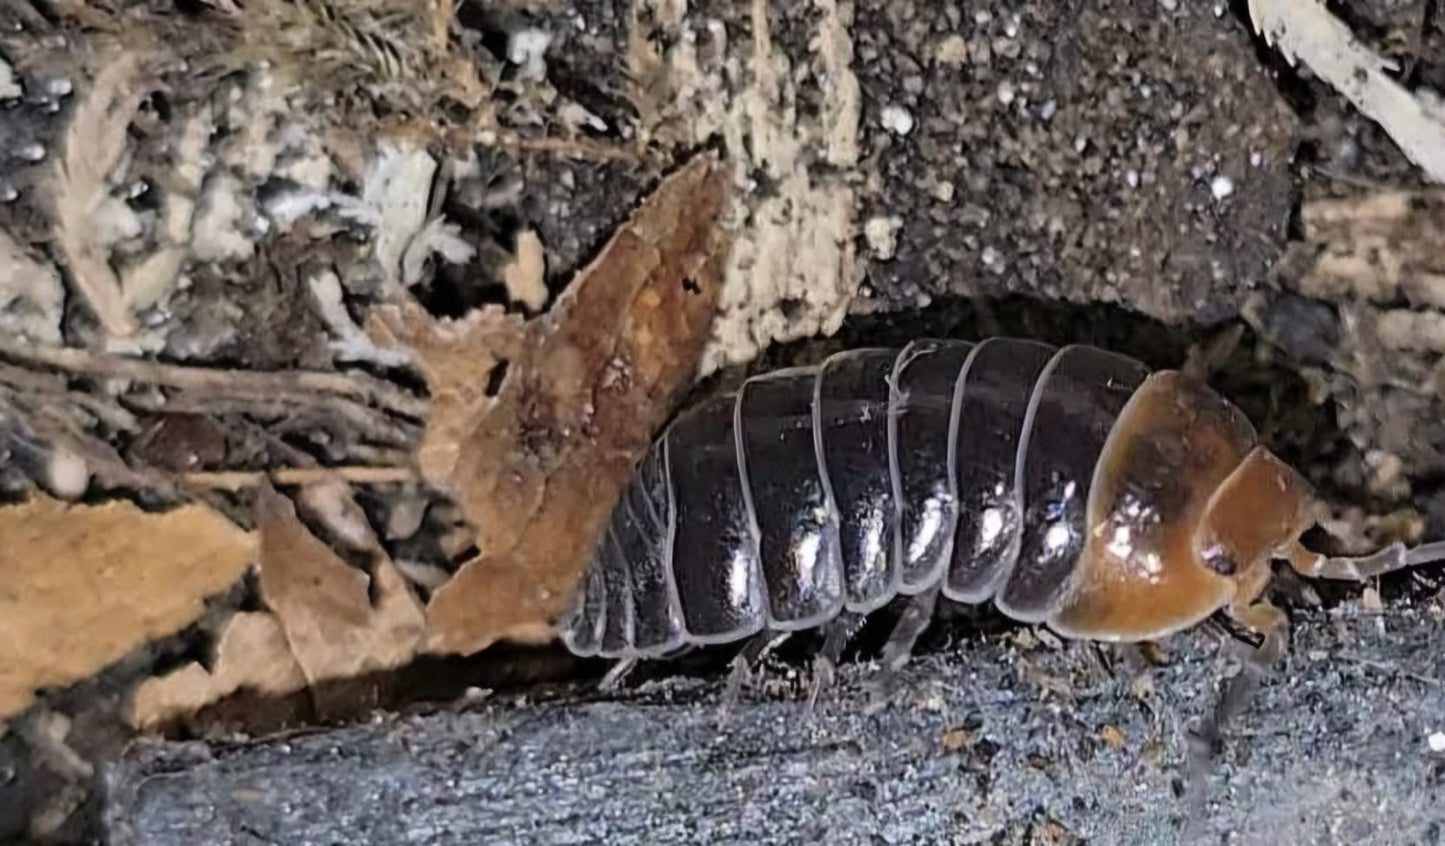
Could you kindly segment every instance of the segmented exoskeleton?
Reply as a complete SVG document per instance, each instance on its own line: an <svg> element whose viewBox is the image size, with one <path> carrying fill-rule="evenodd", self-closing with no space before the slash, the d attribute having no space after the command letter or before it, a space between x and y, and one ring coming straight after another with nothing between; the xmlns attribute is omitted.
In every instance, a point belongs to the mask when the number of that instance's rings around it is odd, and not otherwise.
<svg viewBox="0 0 1445 846"><path fill-rule="evenodd" d="M1196 379L1172 369L1155 373L1131 358L1087 346L1054 347L1024 339L993 338L977 343L927 339L898 350L867 349L838 353L817 366L783 370L749 378L735 394L713 398L683 412L654 444L616 505L560 631L575 654L630 659L662 655L681 646L733 642L765 630L794 631L872 612L898 595L915 595L924 610L938 593L960 603L992 602L1011 619L1046 624L1064 636L1117 641L1156 639L1197 623L1222 608L1256 630L1278 632L1284 617L1260 599L1277 557L1312 577L1358 579L1445 556L1445 542L1408 550L1399 545L1363 559L1326 558L1301 547L1298 536L1312 524L1313 495L1302 477L1257 444L1256 432L1244 414ZM921 627L916 616L900 639L903 655Z"/></svg>

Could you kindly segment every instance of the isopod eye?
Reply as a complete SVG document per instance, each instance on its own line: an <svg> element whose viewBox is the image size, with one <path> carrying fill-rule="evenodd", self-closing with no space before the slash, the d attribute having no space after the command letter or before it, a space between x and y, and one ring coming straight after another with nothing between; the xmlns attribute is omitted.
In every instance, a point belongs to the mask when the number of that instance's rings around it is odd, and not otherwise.
<svg viewBox="0 0 1445 846"><path fill-rule="evenodd" d="M1211 571L1223 576L1231 576L1238 572L1238 564L1236 560L1225 547L1219 544L1213 544L1202 552L1202 557L1205 564Z"/></svg>

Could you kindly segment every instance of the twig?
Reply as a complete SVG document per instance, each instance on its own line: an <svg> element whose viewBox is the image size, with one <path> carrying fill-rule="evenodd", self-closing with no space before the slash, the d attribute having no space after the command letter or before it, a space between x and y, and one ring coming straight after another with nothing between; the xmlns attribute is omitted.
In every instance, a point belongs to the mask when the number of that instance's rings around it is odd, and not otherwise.
<svg viewBox="0 0 1445 846"><path fill-rule="evenodd" d="M169 478L147 468L138 470L129 467L111 445L93 436L52 403L45 402L35 403L25 396L6 389L0 389L0 421L17 428L15 433L45 444L67 450L83 458L89 469L113 485L123 487L147 488L164 491L169 487ZM2 413L7 408L13 411L13 416Z"/></svg>
<svg viewBox="0 0 1445 846"><path fill-rule="evenodd" d="M531 152L552 153L576 159L598 161L632 161L638 158L637 153L629 148L582 139L565 139L548 137L538 138L528 138L513 132L490 130L482 130L478 137L485 146Z"/></svg>
<svg viewBox="0 0 1445 846"><path fill-rule="evenodd" d="M310 371L261 371L227 370L175 365L97 353L75 348L0 342L0 356L30 362L71 372L127 379L189 389L239 389L260 395L320 393L344 396L374 404L400 415L417 419L425 417L427 402L384 381L364 374L347 374Z"/></svg>
<svg viewBox="0 0 1445 846"><path fill-rule="evenodd" d="M189 485L233 491L258 486L268 480L277 485L303 485L336 480L363 485L380 485L409 482L419 478L411 468L405 467L342 466L338 467L315 467L283 468L267 471L228 471L187 473L180 478Z"/></svg>

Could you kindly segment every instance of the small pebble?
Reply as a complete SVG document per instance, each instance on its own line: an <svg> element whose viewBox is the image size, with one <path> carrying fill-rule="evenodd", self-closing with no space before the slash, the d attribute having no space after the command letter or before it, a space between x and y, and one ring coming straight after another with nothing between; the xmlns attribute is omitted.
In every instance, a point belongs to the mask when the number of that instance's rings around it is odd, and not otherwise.
<svg viewBox="0 0 1445 846"><path fill-rule="evenodd" d="M1210 185L1210 189L1213 196L1216 200L1222 200L1233 194L1235 188L1234 183L1229 177L1222 175L1218 175L1213 178Z"/></svg>
<svg viewBox="0 0 1445 846"><path fill-rule="evenodd" d="M1430 735L1427 742L1431 751L1437 753L1445 753L1445 732L1436 731Z"/></svg>
<svg viewBox="0 0 1445 846"><path fill-rule="evenodd" d="M891 132L900 136L907 136L914 127L914 119L911 113L905 108L894 105L890 105L883 108L880 117L883 126Z"/></svg>
<svg viewBox="0 0 1445 846"><path fill-rule="evenodd" d="M522 67L520 74L524 79L541 80L546 77L545 55L552 40L552 35L544 30L527 28L511 33L507 48L507 57L509 61Z"/></svg>
<svg viewBox="0 0 1445 846"><path fill-rule="evenodd" d="M935 54L936 60L941 64L957 66L966 62L968 58L968 49L966 40L960 35L955 33L948 36L939 44Z"/></svg>
<svg viewBox="0 0 1445 846"><path fill-rule="evenodd" d="M997 91L997 96L1000 102L1006 106L1012 104L1016 97L1016 92L1014 86L1007 81L1000 84Z"/></svg>
<svg viewBox="0 0 1445 846"><path fill-rule="evenodd" d="M80 456L67 450L57 448L49 457L46 468L46 480L52 493L62 499L78 499L88 488L91 474L86 461Z"/></svg>
<svg viewBox="0 0 1445 846"><path fill-rule="evenodd" d="M20 98L24 93L23 89L16 80L12 68L4 59L0 57L0 100L6 100Z"/></svg>
<svg viewBox="0 0 1445 846"><path fill-rule="evenodd" d="M870 247L879 260L887 260L893 258L896 253L897 243L897 233L902 225L902 220L897 217L885 217L879 216L872 218L865 223L864 230L865 237Z"/></svg>

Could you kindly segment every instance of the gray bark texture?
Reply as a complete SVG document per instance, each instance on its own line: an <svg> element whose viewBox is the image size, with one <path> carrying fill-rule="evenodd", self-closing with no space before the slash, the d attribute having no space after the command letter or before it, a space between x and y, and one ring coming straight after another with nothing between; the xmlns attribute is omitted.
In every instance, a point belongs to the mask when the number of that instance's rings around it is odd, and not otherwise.
<svg viewBox="0 0 1445 846"><path fill-rule="evenodd" d="M720 721L718 684L697 680L650 683L612 698L485 704L474 710L380 719L370 724L233 746L180 743L135 745L108 773L107 829L114 844L530 844L1051 843L1155 844L1179 842L1186 733L1215 702L1215 687L1230 663L1206 628L1172 641L1166 666L1149 666L1126 651L1079 643L1051 646L1019 633L968 639L909 664L892 693L877 699L870 664L846 665L830 695L809 711L806 674L774 674ZM1212 770L1199 842L1254 844L1431 844L1440 842L1445 814L1445 754L1431 751L1430 736L1445 730L1445 638L1435 600L1420 600L1370 614L1355 603L1297 613L1289 664L1268 677L1246 711L1227 726L1225 744Z"/></svg>

